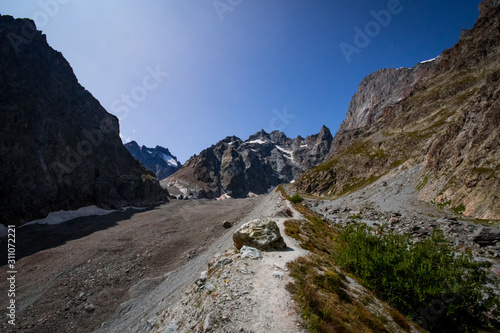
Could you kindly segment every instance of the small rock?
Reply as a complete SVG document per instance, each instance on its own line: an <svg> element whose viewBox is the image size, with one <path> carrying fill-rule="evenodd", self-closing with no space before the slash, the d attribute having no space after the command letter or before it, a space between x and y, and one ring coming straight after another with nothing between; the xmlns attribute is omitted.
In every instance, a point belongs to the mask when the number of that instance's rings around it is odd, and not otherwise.
<svg viewBox="0 0 500 333"><path fill-rule="evenodd" d="M491 228L485 227L481 227L475 231L471 236L472 240L477 244L481 245L482 246L493 245L500 241L500 232Z"/></svg>
<svg viewBox="0 0 500 333"><path fill-rule="evenodd" d="M89 312L93 312L95 308L93 304L91 303L86 303L84 306L85 310Z"/></svg>
<svg viewBox="0 0 500 333"><path fill-rule="evenodd" d="M232 223L226 220L223 222L223 227L227 229L231 228L232 227Z"/></svg>
<svg viewBox="0 0 500 333"><path fill-rule="evenodd" d="M253 259L257 259L262 258L262 252L255 248L247 246L243 246L240 250L242 260L243 259L248 258Z"/></svg>
<svg viewBox="0 0 500 333"><path fill-rule="evenodd" d="M147 320L146 321L146 329L149 333L152 329L153 323L153 321L149 319Z"/></svg>
<svg viewBox="0 0 500 333"><path fill-rule="evenodd" d="M201 282L205 282L207 279L207 271L202 271L204 272L201 272L199 280Z"/></svg>
<svg viewBox="0 0 500 333"><path fill-rule="evenodd" d="M284 275L284 273L276 270L272 272L272 276L278 278L282 279Z"/></svg>
<svg viewBox="0 0 500 333"><path fill-rule="evenodd" d="M390 218L389 223L392 224L396 224L401 222L401 219L395 216L394 216Z"/></svg>
<svg viewBox="0 0 500 333"><path fill-rule="evenodd" d="M215 287L212 283L208 282L206 283L205 283L204 287L207 291L211 292L216 289L215 288Z"/></svg>
<svg viewBox="0 0 500 333"><path fill-rule="evenodd" d="M178 327L178 326L175 321L170 324L165 332L166 333L172 333L176 331L177 331Z"/></svg>
<svg viewBox="0 0 500 333"><path fill-rule="evenodd" d="M206 317L203 326L204 332L208 332L211 331L214 325L215 316L213 312L209 312Z"/></svg>
<svg viewBox="0 0 500 333"><path fill-rule="evenodd" d="M221 259L220 259L215 266L218 267L224 266L232 263L232 259L226 257Z"/></svg>

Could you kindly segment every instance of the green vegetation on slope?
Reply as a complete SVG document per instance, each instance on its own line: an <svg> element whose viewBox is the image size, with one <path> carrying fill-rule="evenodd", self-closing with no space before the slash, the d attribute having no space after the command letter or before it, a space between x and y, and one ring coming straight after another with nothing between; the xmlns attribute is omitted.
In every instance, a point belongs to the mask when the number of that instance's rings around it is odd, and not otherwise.
<svg viewBox="0 0 500 333"><path fill-rule="evenodd" d="M409 324L403 313L431 332L474 332L489 325L492 317L498 316L498 297L487 283L494 283L488 277L489 263L475 261L470 253L457 255L441 234L436 232L428 239L414 244L408 236L390 234L378 235L364 225L352 225L341 230L335 229L300 202L293 206L306 217L306 221L289 220L285 222L286 233L301 242L301 246L314 254L309 257L299 259L288 265L295 282L287 287L303 310L302 315L310 332L387 332L387 318L367 310L374 301L368 296L357 300L347 292L345 275L337 268L342 268L399 311L389 309L390 317L404 330L409 330ZM286 196L284 189L279 186L278 190Z"/></svg>
<svg viewBox="0 0 500 333"><path fill-rule="evenodd" d="M340 243L334 255L335 263L361 279L365 285L403 313L420 323L424 328L434 332L471 332L488 326L488 313L498 306L499 299L492 288L486 286L492 282L488 277L490 262L476 262L470 252L458 255L453 250L450 244L444 239L443 235L435 231L431 237L414 244L409 235L400 235L390 234L376 235L364 224L359 225L351 225L340 232Z"/></svg>

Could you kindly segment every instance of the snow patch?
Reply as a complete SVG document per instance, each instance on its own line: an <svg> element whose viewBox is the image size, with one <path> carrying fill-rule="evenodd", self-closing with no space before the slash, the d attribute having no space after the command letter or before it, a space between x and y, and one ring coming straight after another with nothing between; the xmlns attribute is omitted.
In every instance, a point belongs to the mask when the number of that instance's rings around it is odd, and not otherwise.
<svg viewBox="0 0 500 333"><path fill-rule="evenodd" d="M295 182L295 180L293 180L289 182L291 183L289 184L294 184Z"/></svg>
<svg viewBox="0 0 500 333"><path fill-rule="evenodd" d="M427 60L420 62L421 64L431 62L437 59L439 56L437 57Z"/></svg>
<svg viewBox="0 0 500 333"><path fill-rule="evenodd" d="M79 217L91 216L100 215L107 215L118 210L108 210L100 208L94 205L90 206L82 207L76 210L72 210L68 211L63 210L49 213L47 217L43 219L39 219L31 221L21 226L22 227L28 225L37 224L41 224L50 225L62 223Z"/></svg>
<svg viewBox="0 0 500 333"><path fill-rule="evenodd" d="M246 143L251 144L255 143L258 144L264 144L268 142L269 141L260 140L262 139L256 139L258 140L254 140L246 142Z"/></svg>
<svg viewBox="0 0 500 333"><path fill-rule="evenodd" d="M287 154L292 155L292 151L287 150L281 147L276 145L275 147L279 150Z"/></svg>
<svg viewBox="0 0 500 333"><path fill-rule="evenodd" d="M171 156L164 153L161 153L163 160L169 165L173 167L178 167L177 161Z"/></svg>
<svg viewBox="0 0 500 333"><path fill-rule="evenodd" d="M300 148L305 148L303 147L307 148L309 146L306 144L302 144L304 145L300 145Z"/></svg>

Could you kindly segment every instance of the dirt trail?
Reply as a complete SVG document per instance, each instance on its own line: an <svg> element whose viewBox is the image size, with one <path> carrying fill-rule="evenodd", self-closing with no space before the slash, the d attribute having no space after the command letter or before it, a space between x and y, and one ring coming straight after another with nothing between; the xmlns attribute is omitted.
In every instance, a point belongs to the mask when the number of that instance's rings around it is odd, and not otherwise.
<svg viewBox="0 0 500 333"><path fill-rule="evenodd" d="M209 271L207 280L203 287L195 282L202 272L208 268L206 263L200 263L197 274L186 281L182 287L184 291L179 300L164 308L159 315L149 318L150 332L199 332L203 331L207 317L213 316L213 325L212 332L304 332L300 320L297 307L284 287L291 279L286 268L286 263L309 253L300 247L296 241L285 234L283 222L291 218L303 218L300 214L294 210L288 201L282 200L279 194L273 192L267 196L251 215L252 218L271 217L279 226L283 237L287 245L287 250L263 252L263 259L244 259L235 250L230 238L221 246L213 258L206 258L212 263L225 260L231 262ZM286 206L294 213L294 217L278 217Z"/></svg>
<svg viewBox="0 0 500 333"><path fill-rule="evenodd" d="M150 298L148 292L163 284L175 291L177 285L184 283L194 268L206 263L206 250L220 243L219 239L230 237L232 229L227 230L222 227L222 222L226 220L236 223L247 221L247 217L264 197L221 201L173 201L167 204L141 211L130 210L103 216L79 218L59 225L47 226L29 226L17 229L16 239L17 269L16 293L17 317L15 330L3 320L0 326L3 332L91 332L100 328L104 322L109 322L111 328L115 318L127 318L125 329L103 329L102 332L133 332L153 310L154 306L166 301L164 294L175 298L175 293L154 294ZM0 290L5 296L7 292L7 279L0 279ZM5 236L0 241L2 259L6 257ZM0 305L3 309L7 306L7 297L1 297ZM2 263L0 276L6 276L7 266ZM184 268L184 274L171 273L180 267Z"/></svg>

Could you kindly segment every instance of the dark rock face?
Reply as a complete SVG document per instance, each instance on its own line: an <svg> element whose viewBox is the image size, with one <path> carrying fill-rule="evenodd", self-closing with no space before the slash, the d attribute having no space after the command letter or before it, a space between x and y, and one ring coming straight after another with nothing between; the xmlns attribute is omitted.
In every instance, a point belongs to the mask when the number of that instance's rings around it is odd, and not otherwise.
<svg viewBox="0 0 500 333"><path fill-rule="evenodd" d="M353 192L376 181L383 176L397 173L406 168L421 165L421 178L413 180L419 192L418 199L430 202L436 202L462 212L467 216L485 219L500 219L500 201L498 197L500 186L500 70L500 0L484 0L480 6L480 16L472 29L462 35L458 43L432 61L421 63L410 69L382 70L368 76L361 84L351 102L347 116L335 137L329 160L304 174L295 184L297 190L318 195L341 195Z"/></svg>
<svg viewBox="0 0 500 333"><path fill-rule="evenodd" d="M133 156L156 175L159 180L166 178L176 172L181 166L176 157L171 154L169 150L160 146L156 146L155 148L149 148L145 146L140 146L134 141L125 144L125 146Z"/></svg>
<svg viewBox="0 0 500 333"><path fill-rule="evenodd" d="M235 136L228 137L209 148L190 158L179 171L160 183L174 193L179 190L184 195L193 194L197 197L215 198L225 194L234 197L246 197L249 193L260 194L266 193L272 187L282 183L287 183L299 176L303 171L325 160L330 150L333 138L328 128L323 126L319 134L309 136L305 139L299 136L294 139L287 138L284 133L276 131L267 133L263 130L251 136L245 142Z"/></svg>
<svg viewBox="0 0 500 333"><path fill-rule="evenodd" d="M4 224L22 224L30 220L44 217L51 211L76 209L80 207L94 204L104 208L118 207L124 205L147 205L166 199L167 192L162 190L153 174L135 160L121 143L117 118L107 113L95 98L79 84L70 66L60 53L54 50L47 44L45 35L38 31L31 20L0 16L0 161L0 221Z"/></svg>

